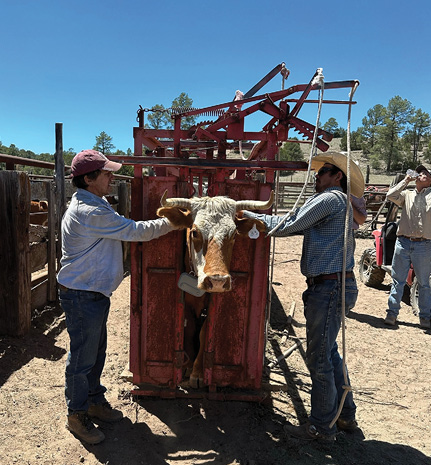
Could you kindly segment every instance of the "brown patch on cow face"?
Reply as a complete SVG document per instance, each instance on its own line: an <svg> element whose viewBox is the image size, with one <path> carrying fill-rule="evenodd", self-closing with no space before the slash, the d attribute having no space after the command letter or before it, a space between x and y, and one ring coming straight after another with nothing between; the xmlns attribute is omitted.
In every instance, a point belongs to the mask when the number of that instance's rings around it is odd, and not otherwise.
<svg viewBox="0 0 431 465"><path fill-rule="evenodd" d="M236 233L234 235L224 240L221 246L213 239L209 242L207 252L205 256L205 262L204 273L207 275L203 282L204 288L207 292L225 292L231 290L231 278L229 270Z"/></svg>
<svg viewBox="0 0 431 465"><path fill-rule="evenodd" d="M266 228L265 224L261 221L257 219L251 218L240 218L236 217L235 220L236 227L239 234L243 235L247 235L254 225L256 225L257 230L261 233L265 232Z"/></svg>
<svg viewBox="0 0 431 465"><path fill-rule="evenodd" d="M203 253L205 256L206 252L206 241L204 241L203 236L201 232L197 227L196 225L193 225L189 232L189 242L191 241L192 244L195 252L198 253L203 249Z"/></svg>
<svg viewBox="0 0 431 465"><path fill-rule="evenodd" d="M174 227L179 228L189 228L192 226L193 222L192 216L190 211L178 208L179 207L163 207L158 209L156 213L159 217L163 217L167 218Z"/></svg>

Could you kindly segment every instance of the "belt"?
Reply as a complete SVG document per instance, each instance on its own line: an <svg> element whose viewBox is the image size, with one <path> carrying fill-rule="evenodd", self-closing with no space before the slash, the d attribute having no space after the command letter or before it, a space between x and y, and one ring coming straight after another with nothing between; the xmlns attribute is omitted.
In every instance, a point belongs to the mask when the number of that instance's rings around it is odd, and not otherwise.
<svg viewBox="0 0 431 465"><path fill-rule="evenodd" d="M428 241L429 239L422 237L411 237L403 235L400 235L400 237L403 237L411 241L415 242Z"/></svg>
<svg viewBox="0 0 431 465"><path fill-rule="evenodd" d="M74 289L68 288L64 286L59 283L58 284L58 289L59 289L65 292L69 291L76 292L88 292L98 294L102 294L96 291L87 291Z"/></svg>
<svg viewBox="0 0 431 465"><path fill-rule="evenodd" d="M325 274L319 275L315 277L311 277L306 279L306 284L311 285L322 283L323 281L330 280L336 280L340 279L341 281L342 274L340 271L339 273ZM353 271L349 271L345 273L346 280L348 278L354 278L354 273Z"/></svg>

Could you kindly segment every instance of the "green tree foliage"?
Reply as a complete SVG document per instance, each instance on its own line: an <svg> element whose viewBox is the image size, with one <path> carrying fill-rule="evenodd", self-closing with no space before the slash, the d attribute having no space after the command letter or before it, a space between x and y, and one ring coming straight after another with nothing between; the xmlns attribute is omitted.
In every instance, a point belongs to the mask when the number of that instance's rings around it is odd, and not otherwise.
<svg viewBox="0 0 431 465"><path fill-rule="evenodd" d="M122 165L122 166L118 172L115 173L121 175L122 175L134 177L134 166L132 165ZM131 149L129 148L126 153L122 150L118 150L112 155L116 155L120 156L122 155L131 156L133 155Z"/></svg>
<svg viewBox="0 0 431 465"><path fill-rule="evenodd" d="M376 145L376 151L386 162L386 170L389 171L399 165L402 159L406 154L404 150L405 146L402 142L401 137L413 113L413 108L411 103L407 100L403 99L399 96L395 96L390 100L386 109L386 115L384 121L384 125L378 128L378 141Z"/></svg>
<svg viewBox="0 0 431 465"><path fill-rule="evenodd" d="M172 101L171 108L166 108L161 104L157 104L153 106L151 111L147 118L149 125L152 129L173 129L174 125L174 120L171 116L171 113L175 114L175 109L180 109L184 111L193 107L193 100L189 97L187 93L183 92ZM196 124L196 116L189 116L181 119L181 129L185 130Z"/></svg>
<svg viewBox="0 0 431 465"><path fill-rule="evenodd" d="M93 148L93 149L98 151L106 155L108 154L112 154L115 147L113 143L112 142L112 138L108 134L103 131L98 135L100 136L96 136L96 142Z"/></svg>
<svg viewBox="0 0 431 465"><path fill-rule="evenodd" d="M412 116L409 121L410 127L406 132L403 138L411 145L412 149L412 162L415 164L418 160L418 152L422 149L425 138L430 132L431 128L431 119L429 114L424 112L420 109L415 110Z"/></svg>
<svg viewBox="0 0 431 465"><path fill-rule="evenodd" d="M157 104L152 107L152 111L149 114L147 118L150 128L155 129L162 129L167 127L172 124L170 116L168 110L161 104Z"/></svg>
<svg viewBox="0 0 431 465"><path fill-rule="evenodd" d="M193 107L193 100L189 97L187 93L183 92L177 97L173 100L171 105L173 109L178 108L187 109ZM196 124L196 116L189 116L181 119L181 129L188 129Z"/></svg>
<svg viewBox="0 0 431 465"><path fill-rule="evenodd" d="M332 117L328 119L328 120L322 127L322 129L330 133L336 138L342 137L346 134L346 130L342 128L338 125L338 123L335 118Z"/></svg>
<svg viewBox="0 0 431 465"><path fill-rule="evenodd" d="M70 166L75 155L76 155L76 151L72 148L67 149L69 150L63 150L63 157L64 163L66 166Z"/></svg>
<svg viewBox="0 0 431 465"><path fill-rule="evenodd" d="M424 143L424 148L423 155L425 160L429 162L431 162L431 137L427 137L425 142Z"/></svg>
<svg viewBox="0 0 431 465"><path fill-rule="evenodd" d="M280 161L303 161L304 157L299 143L293 142L284 142L280 148L278 153ZM285 176L294 173L291 171L281 171L280 174ZM298 140L295 136L292 140Z"/></svg>
<svg viewBox="0 0 431 465"><path fill-rule="evenodd" d="M353 150L357 151L362 150L362 148L364 144L364 139L361 128L357 128L359 129L351 132L350 139L350 149ZM345 131L343 135L341 137L340 145L340 149L343 151L347 151L347 131Z"/></svg>
<svg viewBox="0 0 431 465"><path fill-rule="evenodd" d="M378 132L379 127L383 126L386 115L386 108L382 105L378 104L367 111L367 116L362 119L362 123L363 125L360 129L363 140L362 150L364 151L364 154L369 154L373 152L376 143Z"/></svg>
<svg viewBox="0 0 431 465"><path fill-rule="evenodd" d="M350 142L352 151L362 150L363 154L369 158L371 166L376 169L381 169L383 161L387 171L402 170L415 166L420 160L421 153L425 161L431 162L431 116L421 109L415 109L409 101L398 96L389 100L387 107L378 104L369 109L366 116L362 120L362 126L351 132ZM172 101L171 108L166 108L160 104L154 106L155 111L148 115L147 122L151 128L158 129L173 128L172 109L179 108L183 111L193 106L193 100L184 92ZM0 153L32 159L54 162L54 156L48 153L36 154L29 150L20 149L12 143L8 148L0 142ZM335 118L329 118L322 128L337 137L341 138L340 145L341 150L347 150L347 135L346 130L340 127ZM285 143L280 149L280 160L303 160L303 155L298 143ZM112 142L112 138L103 131L96 138L95 149L107 154L114 154L115 147ZM21 165L19 169L30 173L53 175L51 170ZM65 165L70 165L76 151L71 148L63 152ZM196 116L182 119L182 129L187 129L196 124ZM134 170L132 165L122 167L119 173L132 176ZM123 155L124 151L116 150L115 155ZM0 169L4 169L6 164L2 163ZM126 153L132 155L131 149Z"/></svg>

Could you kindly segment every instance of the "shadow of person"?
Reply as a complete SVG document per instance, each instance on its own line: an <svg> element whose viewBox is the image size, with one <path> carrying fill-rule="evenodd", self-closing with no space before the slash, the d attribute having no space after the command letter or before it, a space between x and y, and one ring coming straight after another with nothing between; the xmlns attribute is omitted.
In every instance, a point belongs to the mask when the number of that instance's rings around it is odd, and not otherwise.
<svg viewBox="0 0 431 465"><path fill-rule="evenodd" d="M160 442L159 436L149 428L145 422L133 422L130 418L126 417L119 422L111 423L97 422L98 426L105 435L105 440L99 444L91 445L82 442L83 446L92 454L96 457L99 463L114 465L139 465L143 464L154 465L167 465L166 460L159 450Z"/></svg>
<svg viewBox="0 0 431 465"><path fill-rule="evenodd" d="M256 403L211 401L204 399L188 399L158 400L141 398L137 401L134 419L127 417L117 424L99 424L106 437L105 441L97 445L84 447L100 462L115 465L165 465L169 464L186 465L197 463L204 465L216 464L275 465L287 463L291 465L351 465L355 464L368 465L393 464L414 465L431 465L431 459L420 451L410 446L375 440L366 440L361 430L351 433L340 433L333 443L314 441L303 441L288 437L283 430L284 418L271 407Z"/></svg>
<svg viewBox="0 0 431 465"><path fill-rule="evenodd" d="M268 454L273 457L273 450L282 435L282 424L285 420L270 407L256 402L252 403L236 401L220 402L203 399L180 399L169 401L155 401L139 400L149 414L157 418L169 433L160 441L158 445L168 463L230 464L235 463L278 463L273 460L268 461Z"/></svg>
<svg viewBox="0 0 431 465"><path fill-rule="evenodd" d="M60 360L66 352L66 350L57 346L57 337L65 328L65 317L59 305L52 307L47 307L41 311L33 311L31 326L29 333L22 337L0 336L0 352L1 356L0 373L0 387L6 382L10 375L29 363L34 358L39 358L54 361Z"/></svg>
<svg viewBox="0 0 431 465"><path fill-rule="evenodd" d="M286 449L290 454L290 464L298 464L309 465L313 464L328 465L351 465L355 464L368 465L402 464L403 465L431 465L431 458L420 451L410 446L399 444L394 444L382 441L365 439L362 430L354 433L339 433L334 442L314 441L303 441L291 438L286 438ZM300 459L306 457L304 461Z"/></svg>
<svg viewBox="0 0 431 465"><path fill-rule="evenodd" d="M368 314L358 313L352 310L351 309L347 315L347 319L348 318L354 319L360 323L364 323L375 328L379 328L393 330L398 330L399 326L412 327L418 327L419 325L418 323L406 322L399 320L397 320L396 324L392 326L384 324L384 317L386 314L381 317L376 317Z"/></svg>

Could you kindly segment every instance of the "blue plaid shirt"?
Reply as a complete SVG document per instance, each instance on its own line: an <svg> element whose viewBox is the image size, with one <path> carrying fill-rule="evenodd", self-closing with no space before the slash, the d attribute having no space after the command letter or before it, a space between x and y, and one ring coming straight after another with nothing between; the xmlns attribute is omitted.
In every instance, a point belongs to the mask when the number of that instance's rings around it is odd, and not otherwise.
<svg viewBox="0 0 431 465"><path fill-rule="evenodd" d="M298 208L273 235L277 237L302 234L304 235L301 263L301 273L308 278L320 275L341 272L343 268L343 255L346 206L346 196L339 187L331 187L320 193L315 194L308 199L302 207ZM271 230L281 222L282 217L269 215L257 214L244 210L244 216L261 220L267 226L267 232ZM353 247L353 234L348 234L346 271L352 271L354 266ZM353 216L351 211L349 230L351 230ZM349 202L350 211L352 210Z"/></svg>

